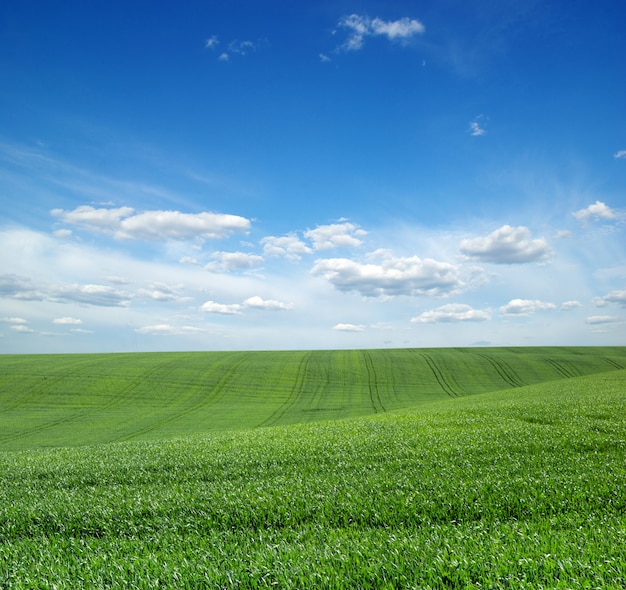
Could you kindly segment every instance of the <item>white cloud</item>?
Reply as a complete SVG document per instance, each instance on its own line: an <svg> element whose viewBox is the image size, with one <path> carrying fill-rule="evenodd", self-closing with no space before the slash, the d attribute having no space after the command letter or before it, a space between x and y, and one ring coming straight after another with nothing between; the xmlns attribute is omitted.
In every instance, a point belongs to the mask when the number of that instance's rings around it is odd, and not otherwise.
<svg viewBox="0 0 626 590"><path fill-rule="evenodd" d="M626 159L626 150L619 150L614 154L614 158L619 159Z"/></svg>
<svg viewBox="0 0 626 590"><path fill-rule="evenodd" d="M410 257L394 257L389 251L379 250L370 255L371 260L380 260L380 263L362 263L344 258L335 258L318 260L311 271L314 276L321 276L343 292L356 291L367 297L375 297L401 295L443 295L451 292L461 285L458 267L451 264L430 259L422 259L416 256Z"/></svg>
<svg viewBox="0 0 626 590"><path fill-rule="evenodd" d="M182 285L172 287L172 286L157 282L149 282L144 289L142 288L137 291L137 296L140 297L162 302L169 301L184 301L189 299L179 294L183 287Z"/></svg>
<svg viewBox="0 0 626 590"><path fill-rule="evenodd" d="M598 307L603 307L607 305L612 303L616 303L622 306L626 307L626 290L615 290L602 297L596 298L594 300L594 304Z"/></svg>
<svg viewBox="0 0 626 590"><path fill-rule="evenodd" d="M537 300L519 299L513 299L507 304L500 307L500 313L506 317L524 317L529 316L538 311L544 311L556 309L556 306L552 303Z"/></svg>
<svg viewBox="0 0 626 590"><path fill-rule="evenodd" d="M339 323L332 328L336 331L355 332L362 332L367 328L361 324Z"/></svg>
<svg viewBox="0 0 626 590"><path fill-rule="evenodd" d="M259 255L251 254L240 252L223 252L221 251L212 253L211 256L215 261L207 264L204 268L212 272L229 272L235 270L246 270L263 264L263 257Z"/></svg>
<svg viewBox="0 0 626 590"><path fill-rule="evenodd" d="M158 241L168 239L183 240L196 238L221 239L229 236L234 232L247 232L251 224L248 219L234 215L205 212L197 214L187 214L176 211L148 211L122 220L115 237L126 239L142 239L148 241Z"/></svg>
<svg viewBox="0 0 626 590"><path fill-rule="evenodd" d="M242 306L238 304L222 304L212 301L207 301L201 306L201 310L208 313L213 313L225 315L237 315L241 314Z"/></svg>
<svg viewBox="0 0 626 590"><path fill-rule="evenodd" d="M470 122L469 127L469 131L472 136L477 137L485 135L486 131L482 125L481 127L481 122L486 118L482 115L478 115L474 120Z"/></svg>
<svg viewBox="0 0 626 590"><path fill-rule="evenodd" d="M414 323L431 323L450 322L473 321L485 321L491 319L491 314L487 311L474 309L470 306L465 304L446 304L435 309L421 313L420 315L413 317L410 321Z"/></svg>
<svg viewBox="0 0 626 590"><path fill-rule="evenodd" d="M89 206L81 206L71 211L52 209L51 214L67 224L74 225L89 230L113 234L117 239L139 239L147 241L203 239L221 239L229 236L234 232L247 232L251 225L250 220L236 215L207 212L189 214L176 211L147 211L135 214L135 210L129 207L109 208L96 208Z"/></svg>
<svg viewBox="0 0 626 590"><path fill-rule="evenodd" d="M253 296L246 299L243 303L244 307L274 311L283 310L288 310L293 308L293 304L284 303L280 301L274 300L264 300L259 296Z"/></svg>
<svg viewBox="0 0 626 590"><path fill-rule="evenodd" d="M219 55L218 60L224 62L228 62L230 59L229 54L225 52L224 52Z"/></svg>
<svg viewBox="0 0 626 590"><path fill-rule="evenodd" d="M216 35L212 35L211 37L206 40L205 47L208 48L212 48L216 47L219 43L219 39Z"/></svg>
<svg viewBox="0 0 626 590"><path fill-rule="evenodd" d="M582 307L582 303L576 300L572 300L570 301L566 301L562 303L560 307L561 311L569 311L578 308Z"/></svg>
<svg viewBox="0 0 626 590"><path fill-rule="evenodd" d="M361 49L365 38L369 36L383 36L392 41L397 40L406 40L416 35L424 33L425 29L424 25L418 20L404 17L395 21L385 21L379 18L370 19L369 17L352 14L341 18L338 25L349 30L349 35L346 41L339 48L348 51L355 51Z"/></svg>
<svg viewBox="0 0 626 590"><path fill-rule="evenodd" d="M60 317L62 318L57 318L53 320L54 325L55 324L68 325L79 325L83 323L82 320L76 318L70 317Z"/></svg>
<svg viewBox="0 0 626 590"><path fill-rule="evenodd" d="M591 316L585 319L585 323L592 325L605 324L622 322L621 321L620 317L602 315L604 316Z"/></svg>
<svg viewBox="0 0 626 590"><path fill-rule="evenodd" d="M25 325L21 324L16 324L18 325L11 325L10 328L13 331L21 333L33 333L36 331Z"/></svg>
<svg viewBox="0 0 626 590"><path fill-rule="evenodd" d="M7 297L20 300L31 301L47 301L65 303L75 303L108 307L127 306L132 298L130 293L118 290L110 286L94 284L67 284L63 285L47 284L33 284L28 278L15 275L2 275L0 279L0 297Z"/></svg>
<svg viewBox="0 0 626 590"><path fill-rule="evenodd" d="M325 54L324 53L320 53L319 56L320 60L322 63L326 63L331 61L331 58Z"/></svg>
<svg viewBox="0 0 626 590"><path fill-rule="evenodd" d="M5 317L0 320L1 321L5 323L16 324L24 324L28 323L28 320L18 317Z"/></svg>
<svg viewBox="0 0 626 590"><path fill-rule="evenodd" d="M294 260L299 260L302 255L309 254L313 251L293 233L288 235L279 237L272 236L268 236L262 239L260 243L263 245L263 250L266 255L276 257L283 257Z"/></svg>
<svg viewBox="0 0 626 590"><path fill-rule="evenodd" d="M487 236L461 240L460 251L470 258L497 264L511 264L526 263L544 260L552 253L545 238L531 239L531 234L529 229L523 226L515 227L505 225Z"/></svg>
<svg viewBox="0 0 626 590"><path fill-rule="evenodd" d="M322 250L345 246L354 247L359 247L362 243L361 237L365 236L367 232L359 228L354 224L345 222L336 224L322 225L312 230L307 230L303 235L312 241L315 250Z"/></svg>
<svg viewBox="0 0 626 590"><path fill-rule="evenodd" d="M175 336L182 335L186 333L196 333L194 332L202 333L207 331L205 329L192 326L185 326L179 327L164 323L160 324L148 325L135 329L135 332L142 334L153 335Z"/></svg>
<svg viewBox="0 0 626 590"><path fill-rule="evenodd" d="M134 209L130 207L108 208L96 208L86 205L77 207L77 208L71 211L67 211L60 209L54 209L50 212L52 216L57 217L65 223L94 231L112 232L118 229L120 224L121 219L133 215Z"/></svg>
<svg viewBox="0 0 626 590"><path fill-rule="evenodd" d="M583 209L573 212L572 215L579 220L588 221L594 219L613 219L616 217L616 213L604 203L598 200L596 202Z"/></svg>

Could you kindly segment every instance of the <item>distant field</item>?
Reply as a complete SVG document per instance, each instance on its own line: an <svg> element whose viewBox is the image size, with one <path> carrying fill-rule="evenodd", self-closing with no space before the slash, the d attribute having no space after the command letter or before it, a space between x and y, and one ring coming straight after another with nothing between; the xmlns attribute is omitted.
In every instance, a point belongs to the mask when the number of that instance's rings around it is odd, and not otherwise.
<svg viewBox="0 0 626 590"><path fill-rule="evenodd" d="M127 440L152 440L215 431L355 417L411 407L429 402L626 368L626 347L581 348L567 347L559 348L518 348L418 349L340 351L167 353L84 355L0 355L0 449L95 444Z"/></svg>

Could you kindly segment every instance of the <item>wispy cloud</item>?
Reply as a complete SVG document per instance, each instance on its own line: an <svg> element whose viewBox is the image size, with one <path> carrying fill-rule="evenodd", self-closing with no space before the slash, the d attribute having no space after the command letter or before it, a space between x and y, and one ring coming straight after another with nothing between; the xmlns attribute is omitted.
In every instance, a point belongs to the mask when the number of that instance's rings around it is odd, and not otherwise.
<svg viewBox="0 0 626 590"><path fill-rule="evenodd" d="M217 58L219 61L228 62L232 56L244 56L268 45L267 39L258 39L254 41L250 40L241 40L235 39L228 42L225 49L219 53ZM217 35L213 35L205 41L205 48L215 50L221 44Z"/></svg>
<svg viewBox="0 0 626 590"><path fill-rule="evenodd" d="M505 225L487 236L463 240L460 245L460 251L469 258L496 264L517 264L541 261L546 259L553 254L545 238L532 239L530 230L523 226L515 227Z"/></svg>
<svg viewBox="0 0 626 590"><path fill-rule="evenodd" d="M484 127L484 123L485 119L484 115L480 115L470 122L469 127L469 131L472 136L477 137L483 136L487 133Z"/></svg>
<svg viewBox="0 0 626 590"><path fill-rule="evenodd" d="M118 239L135 239L149 241L204 239L223 239L235 232L247 232L251 225L250 220L236 215L207 212L192 214L175 211L148 211L137 213L130 207L108 208L97 208L85 205L70 211L55 208L50 213L64 223L88 230L111 234Z"/></svg>
<svg viewBox="0 0 626 590"><path fill-rule="evenodd" d="M592 325L609 324L618 323L623 321L621 318L612 316L601 315L603 316L591 316L586 318L585 323Z"/></svg>
<svg viewBox="0 0 626 590"><path fill-rule="evenodd" d="M385 21L377 17L373 19L369 17L355 14L351 14L340 19L338 26L348 30L348 37L338 50L351 51L356 51L362 48L367 37L380 36L385 36L389 41L406 40L416 35L424 33L425 27L419 20L406 17L393 21Z"/></svg>
<svg viewBox="0 0 626 590"><path fill-rule="evenodd" d="M604 307L610 304L617 304L626 307L626 290L615 290L610 292L606 295L602 297L595 298L593 302L596 307Z"/></svg>
<svg viewBox="0 0 626 590"><path fill-rule="evenodd" d="M210 254L213 261L208 263L204 268L212 272L221 272L242 271L251 269L260 266L264 261L263 257L259 255L241 252L226 252L221 251Z"/></svg>
<svg viewBox="0 0 626 590"><path fill-rule="evenodd" d="M350 332L363 332L366 328L366 326L361 324L341 323L334 325L333 330L337 331Z"/></svg>
<svg viewBox="0 0 626 590"><path fill-rule="evenodd" d="M626 159L626 150L619 150L614 154L614 158L619 159Z"/></svg>
<svg viewBox="0 0 626 590"><path fill-rule="evenodd" d="M82 320L76 318L70 317L63 317L59 318L55 318L53 321L54 324L67 325L79 325L83 323Z"/></svg>
<svg viewBox="0 0 626 590"><path fill-rule="evenodd" d="M472 321L484 321L492 319L489 311L475 309L468 305L464 304L446 304L435 309L421 313L410 320L413 323L442 323Z"/></svg>
<svg viewBox="0 0 626 590"><path fill-rule="evenodd" d="M582 307L582 303L576 300L569 300L571 301L566 301L561 304L560 310L563 311L570 311L574 309Z"/></svg>

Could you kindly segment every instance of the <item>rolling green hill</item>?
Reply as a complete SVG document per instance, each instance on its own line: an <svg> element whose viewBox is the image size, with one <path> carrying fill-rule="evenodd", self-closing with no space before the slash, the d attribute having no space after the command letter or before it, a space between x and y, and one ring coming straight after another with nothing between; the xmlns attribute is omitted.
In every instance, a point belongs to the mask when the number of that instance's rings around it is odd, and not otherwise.
<svg viewBox="0 0 626 590"><path fill-rule="evenodd" d="M192 353L149 353L86 355L0 355L0 449L19 449L43 446L69 446L131 440L153 440L233 429L244 429L377 414L442 400L626 368L626 347L579 348L529 348L407 349L385 350Z"/></svg>
<svg viewBox="0 0 626 590"><path fill-rule="evenodd" d="M0 451L0 588L150 588L626 588L626 371L622 349L520 349L508 351L394 351L336 354L338 366L362 366L344 381L354 387L337 403L323 385L341 378L341 370L322 370L324 354L290 353L263 356L225 355L212 358L218 377L206 368L211 355L120 356L117 374L113 357L5 358L3 410L23 422L4 443L23 444L22 450ZM89 441L89 419L101 440L126 411L125 436L132 436L131 420L160 405L161 410L138 424L135 436L205 428L214 431L187 437L41 449L47 431L62 441L62 430L73 444ZM345 417L350 399L361 416L338 420L311 421L310 407L344 408L336 414ZM198 404L198 383L212 374L222 405ZM262 393L272 401L266 409L257 390L242 388L253 373L265 377ZM211 427L204 422L229 400L242 402ZM36 411L42 414L39 431L24 418ZM401 376L417 365L413 390ZM50 381L34 393L19 383ZM236 418L250 427L225 430ZM273 421L308 422L252 428ZM533 385L515 387L511 382L541 380ZM171 408L177 418L165 422L166 408ZM283 369L272 381L269 365ZM395 354L407 364L391 368ZM205 366L202 380L189 374ZM180 381L184 384L168 395L170 384ZM96 421L108 415L107 429ZM34 372L33 359L40 362L39 374ZM563 373L589 373L565 378Z"/></svg>

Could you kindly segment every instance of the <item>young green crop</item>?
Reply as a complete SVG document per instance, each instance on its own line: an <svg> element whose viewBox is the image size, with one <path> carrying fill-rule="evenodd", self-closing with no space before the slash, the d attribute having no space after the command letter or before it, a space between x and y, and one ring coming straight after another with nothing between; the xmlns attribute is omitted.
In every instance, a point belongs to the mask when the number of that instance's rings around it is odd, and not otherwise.
<svg viewBox="0 0 626 590"><path fill-rule="evenodd" d="M626 347L559 348L461 349L416 349L341 351L310 351L78 355L0 356L0 449L23 449L39 446L66 446L132 440L153 440L206 432L354 417L413 407L428 402L517 387L570 377L626 368Z"/></svg>
<svg viewBox="0 0 626 590"><path fill-rule="evenodd" d="M154 442L128 442L85 447L22 450L0 453L0 587L13 588L306 588L624 588L626 582L626 370L616 371L463 397L426 402L413 408L348 419L233 431Z"/></svg>

